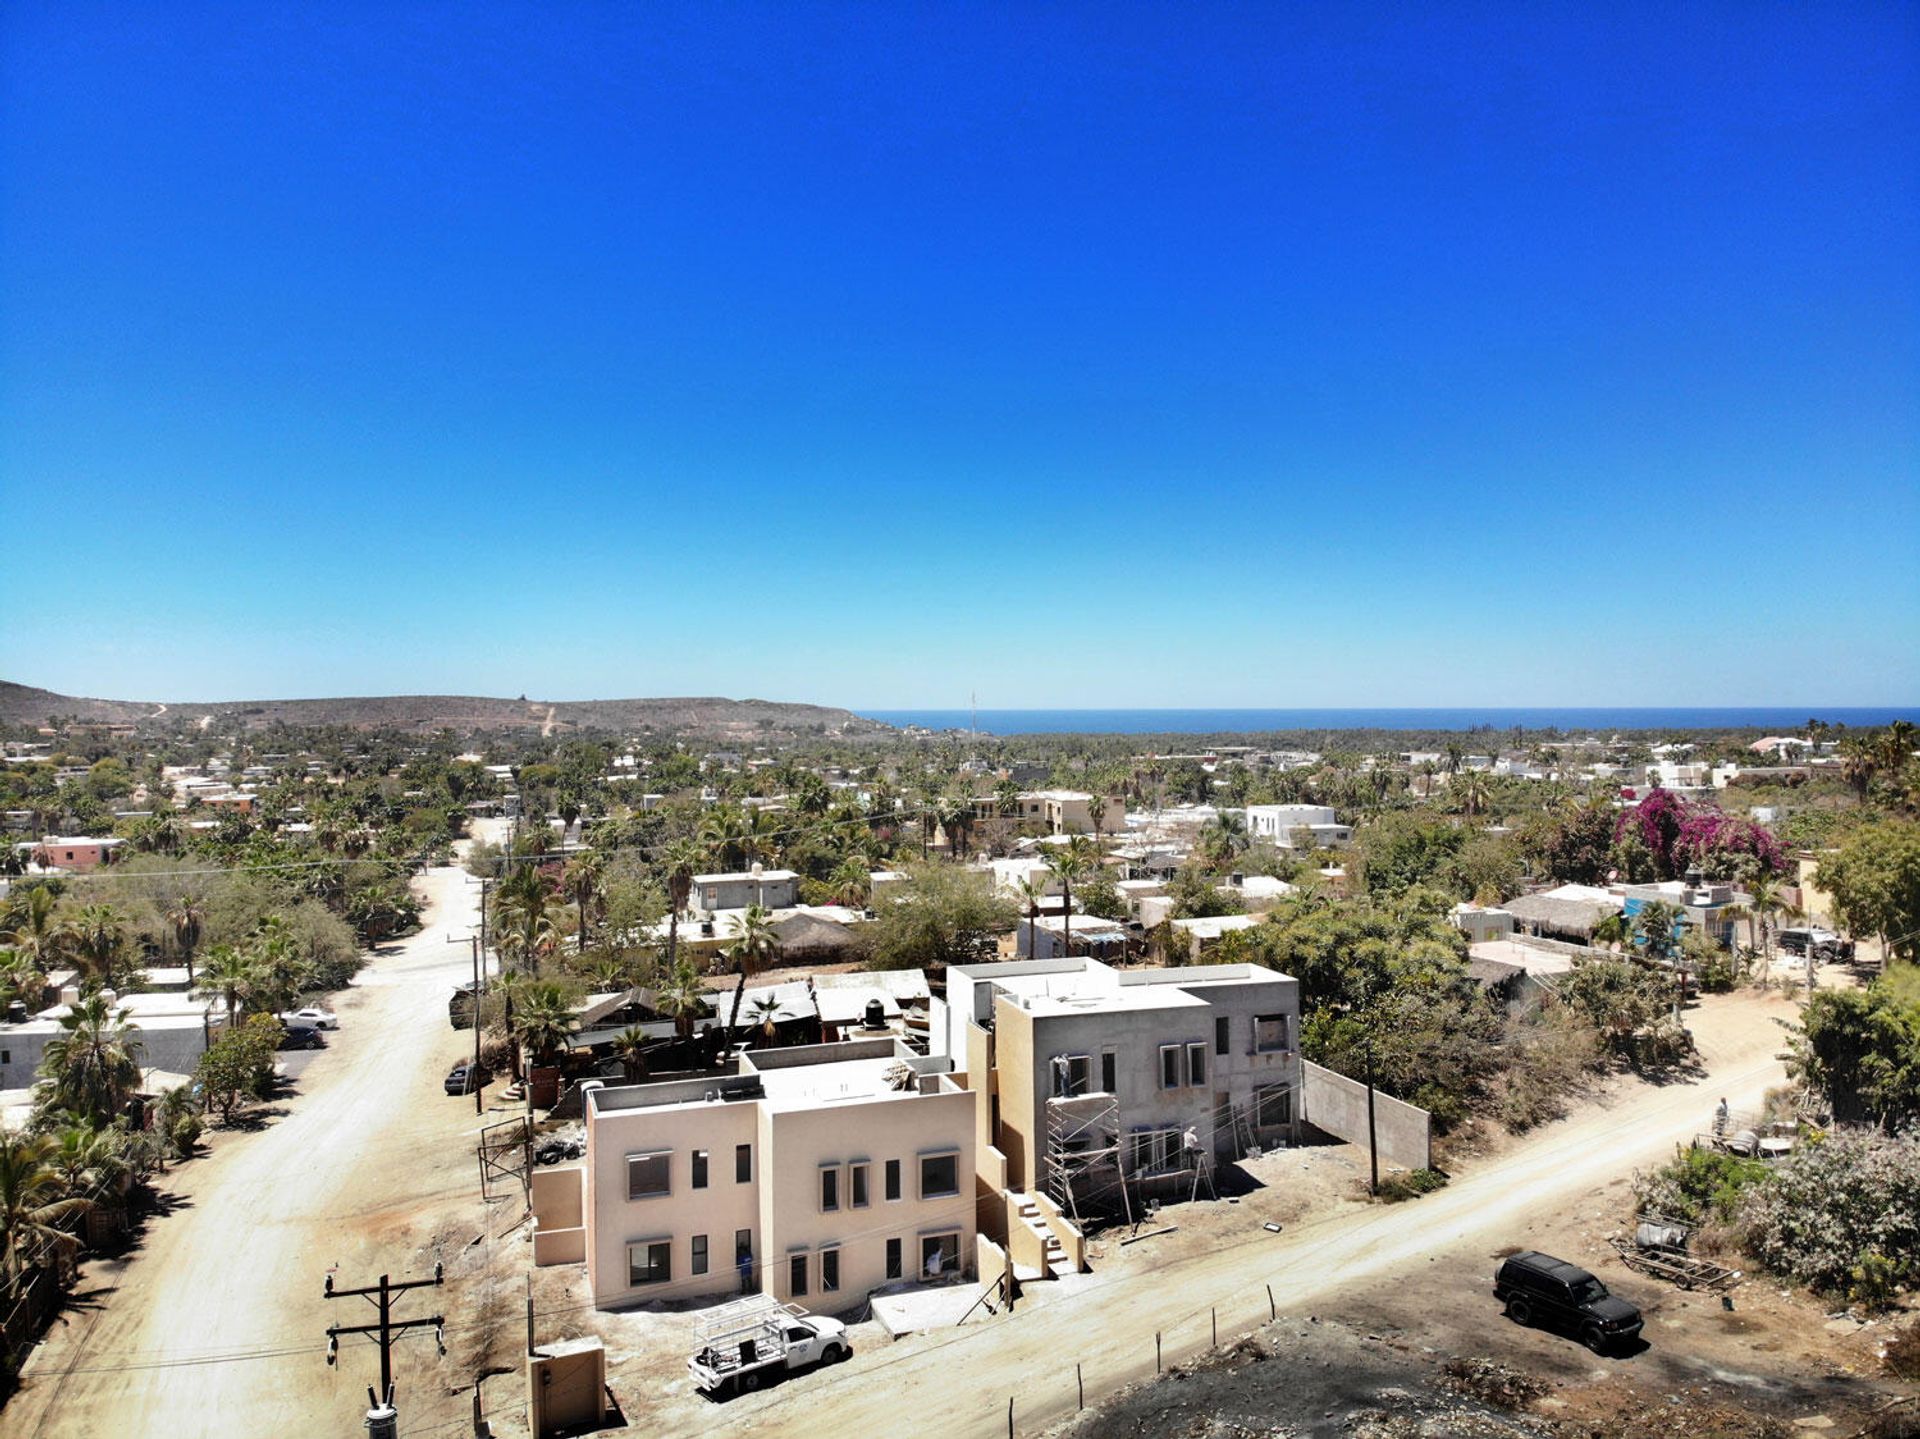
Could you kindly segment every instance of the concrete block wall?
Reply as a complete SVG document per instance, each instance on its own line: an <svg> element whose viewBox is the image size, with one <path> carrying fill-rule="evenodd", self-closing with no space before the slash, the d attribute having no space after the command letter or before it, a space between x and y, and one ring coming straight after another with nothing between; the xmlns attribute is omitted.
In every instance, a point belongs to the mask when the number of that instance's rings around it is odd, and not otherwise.
<svg viewBox="0 0 1920 1439"><path fill-rule="evenodd" d="M1328 1134L1363 1146L1368 1143L1367 1086L1309 1061L1302 1061L1301 1118ZM1421 1169L1431 1167L1431 1117L1427 1111L1375 1090L1375 1130L1380 1158L1385 1164L1408 1169Z"/></svg>

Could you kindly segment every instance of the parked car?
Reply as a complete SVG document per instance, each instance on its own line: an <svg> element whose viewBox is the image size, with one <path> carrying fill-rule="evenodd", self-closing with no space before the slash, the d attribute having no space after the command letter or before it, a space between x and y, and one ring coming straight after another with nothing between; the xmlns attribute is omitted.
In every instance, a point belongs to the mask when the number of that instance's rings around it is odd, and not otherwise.
<svg viewBox="0 0 1920 1439"><path fill-rule="evenodd" d="M1854 954L1854 944L1832 931L1818 927L1783 928L1777 935L1781 949L1789 954L1805 957L1810 951L1818 962L1837 962L1850 961Z"/></svg>
<svg viewBox="0 0 1920 1439"><path fill-rule="evenodd" d="M1635 1304L1613 1295L1597 1277L1574 1264L1534 1251L1522 1251L1504 1260L1494 1279L1494 1296L1504 1303L1506 1315L1516 1323L1559 1328L1576 1336L1592 1351L1601 1354L1638 1336L1643 1326L1643 1317Z"/></svg>
<svg viewBox="0 0 1920 1439"><path fill-rule="evenodd" d="M476 1066L470 1062L463 1062L454 1066L444 1081L445 1092L450 1095L465 1095L483 1087L491 1080L490 1072L483 1066Z"/></svg>
<svg viewBox="0 0 1920 1439"><path fill-rule="evenodd" d="M286 1013L279 1016L283 1024L290 1026L301 1025L321 1030L338 1030L338 1017L333 1013L314 1005Z"/></svg>
<svg viewBox="0 0 1920 1439"><path fill-rule="evenodd" d="M535 1150L535 1162L541 1165L550 1165L565 1162L583 1157L585 1150L584 1138L579 1136L555 1135L542 1142Z"/></svg>
<svg viewBox="0 0 1920 1439"><path fill-rule="evenodd" d="M283 1034L278 1047L283 1050L319 1048L325 1046L318 1030L310 1025L288 1023L283 1025Z"/></svg>

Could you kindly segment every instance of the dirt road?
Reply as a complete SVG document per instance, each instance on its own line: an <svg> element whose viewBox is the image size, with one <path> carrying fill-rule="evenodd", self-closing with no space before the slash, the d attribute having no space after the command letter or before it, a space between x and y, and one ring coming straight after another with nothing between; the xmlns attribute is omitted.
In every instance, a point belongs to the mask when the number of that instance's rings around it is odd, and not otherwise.
<svg viewBox="0 0 1920 1439"><path fill-rule="evenodd" d="M0 1435L36 1439L66 1436L351 1434L359 1431L367 1384L377 1376L377 1356L368 1341L345 1340L337 1369L323 1363L327 1325L361 1324L375 1317L367 1300L321 1298L328 1272L341 1287L432 1272L424 1245L457 1216L469 1235L481 1224L471 1136L478 1124L471 1102L443 1094L444 1072L472 1043L446 1021L449 988L471 972L466 937L477 919L478 884L457 868L429 870L417 884L427 903L422 931L377 956L338 1000L339 1030L303 1070L295 1092L257 1132L214 1135L213 1153L186 1165L165 1181L178 1207L149 1223L143 1245L124 1259L86 1264L77 1293L81 1303L29 1359L20 1391L0 1415ZM430 1334L416 1334L397 1345L401 1407L409 1434L465 1413L466 1400L452 1398ZM403 1312L455 1311L447 1290L411 1294Z"/></svg>
<svg viewBox="0 0 1920 1439"><path fill-rule="evenodd" d="M1007 1434L1009 1398L1018 1432L1038 1431L1075 1410L1077 1363L1090 1398L1156 1372L1156 1337L1165 1364L1207 1348L1216 1326L1222 1339L1269 1320L1268 1285L1278 1311L1306 1312L1349 1287L1422 1271L1442 1254L1491 1251L1538 1213L1577 1205L1632 1169L1658 1162L1699 1125L1722 1095L1736 1108L1757 1108L1766 1089L1784 1082L1778 1019L1793 1011L1781 1000L1745 995L1710 1000L1689 1018L1702 1052L1704 1077L1661 1087L1636 1087L1610 1105L1588 1107L1418 1202L1331 1216L1276 1237L1254 1226L1244 1242L1107 1283L1091 1275L1079 1292L980 1324L908 1340L786 1387L710 1410L666 1431L702 1433L735 1430L852 1435L897 1432L902 1415L920 1415L916 1433L993 1436Z"/></svg>

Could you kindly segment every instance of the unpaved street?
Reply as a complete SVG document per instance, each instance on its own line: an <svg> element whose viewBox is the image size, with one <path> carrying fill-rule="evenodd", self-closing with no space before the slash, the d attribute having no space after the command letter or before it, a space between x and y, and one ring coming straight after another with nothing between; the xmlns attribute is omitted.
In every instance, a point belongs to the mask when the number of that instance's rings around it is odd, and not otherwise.
<svg viewBox="0 0 1920 1439"><path fill-rule="evenodd" d="M21 1439L97 1436L304 1435L360 1433L366 1385L377 1377L377 1355L368 1340L343 1341L339 1368L325 1367L325 1327L369 1322L375 1311L361 1298L322 1300L323 1278L333 1269L340 1287L432 1273L424 1245L456 1223L464 1236L483 1229L472 1149L473 1103L441 1092L446 1069L473 1041L447 1024L447 994L472 968L466 938L477 918L478 884L457 868L429 870L417 884L427 901L423 930L374 958L336 1005L342 1027L303 1071L294 1092L258 1132L213 1135L213 1151L161 1181L179 1207L149 1222L143 1245L123 1260L86 1264L74 1308L25 1366L22 1388L0 1416L0 1434ZM397 1344L399 1395L409 1434L466 1413L466 1399L453 1397L430 1333L419 1333ZM410 1293L401 1313L457 1312L450 1287Z"/></svg>
<svg viewBox="0 0 1920 1439"><path fill-rule="evenodd" d="M1757 1107L1766 1089L1784 1082L1780 1019L1793 1011L1779 999L1744 994L1710 1000L1690 1016L1707 1072L1703 1078L1659 1087L1635 1086L1612 1105L1589 1107L1417 1202L1325 1217L1276 1237L1256 1228L1244 1240L1207 1255L1172 1262L1157 1272L1104 1281L1094 1273L1079 1292L1025 1307L1016 1315L911 1339L758 1396L662 1421L665 1432L898 1433L904 1416L916 1416L911 1432L946 1435L1005 1435L1011 1397L1017 1431L1032 1432L1074 1412L1078 1362L1089 1398L1154 1373L1156 1332L1167 1364L1207 1347L1216 1321L1223 1341L1269 1319L1267 1284L1280 1311L1309 1312L1343 1290L1422 1271L1442 1254L1480 1252L1511 1242L1532 1216L1577 1205L1617 1178L1669 1156L1724 1094L1735 1108ZM1484 1306L1488 1326L1503 1322L1490 1302Z"/></svg>

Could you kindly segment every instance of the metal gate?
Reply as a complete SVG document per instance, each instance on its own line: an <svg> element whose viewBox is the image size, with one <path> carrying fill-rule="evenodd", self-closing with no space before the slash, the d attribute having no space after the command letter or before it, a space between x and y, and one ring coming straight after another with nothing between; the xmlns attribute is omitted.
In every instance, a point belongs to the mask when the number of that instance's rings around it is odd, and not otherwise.
<svg viewBox="0 0 1920 1439"><path fill-rule="evenodd" d="M530 1208L532 1129L525 1115L517 1117L486 1126L481 1130L477 1150L483 1198L489 1201L503 1197L516 1188Z"/></svg>

